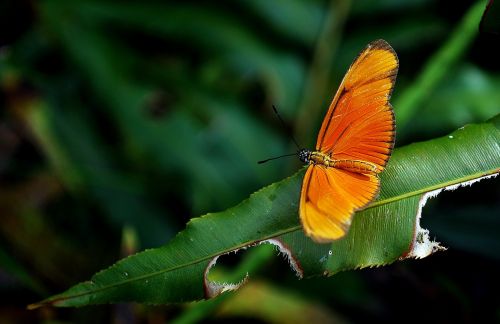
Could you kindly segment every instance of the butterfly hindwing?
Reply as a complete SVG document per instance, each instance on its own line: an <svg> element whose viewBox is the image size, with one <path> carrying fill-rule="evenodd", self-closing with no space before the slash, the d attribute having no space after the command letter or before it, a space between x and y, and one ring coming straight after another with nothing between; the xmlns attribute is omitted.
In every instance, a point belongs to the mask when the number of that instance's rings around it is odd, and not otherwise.
<svg viewBox="0 0 500 324"><path fill-rule="evenodd" d="M345 234L351 223L351 216L354 211L370 202L377 195L379 184L379 180L377 176L372 174L362 174L334 168L326 168L322 166L312 166L307 169L302 190L300 205L300 210L303 228L306 234L318 242L328 242L341 237Z"/></svg>

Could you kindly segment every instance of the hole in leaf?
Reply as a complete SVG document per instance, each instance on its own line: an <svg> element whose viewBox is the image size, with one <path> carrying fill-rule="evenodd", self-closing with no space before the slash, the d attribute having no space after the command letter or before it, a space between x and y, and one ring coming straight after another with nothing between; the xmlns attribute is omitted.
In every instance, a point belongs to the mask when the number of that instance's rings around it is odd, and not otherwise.
<svg viewBox="0 0 500 324"><path fill-rule="evenodd" d="M216 296L226 291L230 291L238 289L248 278L253 273L257 270L263 268L273 262L279 253L285 256L290 266L298 277L302 277L302 270L297 262L293 257L290 251L278 240L273 239L260 242L252 247L246 252L247 247L216 257L210 262L205 271L205 276L204 281L206 297L211 298Z"/></svg>

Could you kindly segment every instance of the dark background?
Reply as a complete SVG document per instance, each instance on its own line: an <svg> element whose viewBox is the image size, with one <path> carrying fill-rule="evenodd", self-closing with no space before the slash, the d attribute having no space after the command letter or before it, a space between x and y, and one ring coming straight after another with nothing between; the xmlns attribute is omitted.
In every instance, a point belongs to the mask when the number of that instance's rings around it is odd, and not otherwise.
<svg viewBox="0 0 500 324"><path fill-rule="evenodd" d="M287 133L293 133L301 145L312 147L321 120L339 82L355 55L371 41L383 37L398 52L400 68L392 103L409 88L452 35L472 4L467 1L279 1L249 0L208 3L200 1L146 1L129 3L117 1L21 1L0 1L0 322L56 320L74 322L100 321L157 323L172 319L185 313L185 306L106 305L72 309L25 310L26 305L63 290L133 252L167 243L193 217L233 206L258 189L292 174L300 164L292 157L257 166L256 161L296 150ZM444 322L500 321L499 275L500 271L500 186L496 178L432 198L424 209L422 224L449 249L422 260L408 260L385 267L342 273L332 277L297 281L283 258L275 258L251 275L250 288L241 292L245 299L257 301L250 306L235 306L237 293L206 315L205 321L254 320L263 322L360 321L373 320ZM424 94L416 110L397 126L397 146L442 136L468 123L483 122L500 112L500 39L492 22L470 42L437 85ZM285 131L271 110L276 104L288 127ZM227 267L235 266L243 255L221 261ZM291 310L300 306L308 310L291 319Z"/></svg>

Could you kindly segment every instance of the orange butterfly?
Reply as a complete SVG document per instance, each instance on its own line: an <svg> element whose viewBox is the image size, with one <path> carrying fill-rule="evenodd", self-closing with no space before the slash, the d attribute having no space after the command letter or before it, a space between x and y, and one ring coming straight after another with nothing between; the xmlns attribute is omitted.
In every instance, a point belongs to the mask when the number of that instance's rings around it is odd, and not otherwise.
<svg viewBox="0 0 500 324"><path fill-rule="evenodd" d="M309 164L303 182L300 201L300 217L305 233L317 242L329 242L344 236L348 230L354 212L366 206L376 198L380 187L379 173L383 171L393 149L395 137L395 123L393 110L389 100L394 86L398 68L397 54L385 40L377 40L372 42L362 51L349 68L333 100L323 121L318 137L315 151L303 149L297 154L302 162Z"/></svg>

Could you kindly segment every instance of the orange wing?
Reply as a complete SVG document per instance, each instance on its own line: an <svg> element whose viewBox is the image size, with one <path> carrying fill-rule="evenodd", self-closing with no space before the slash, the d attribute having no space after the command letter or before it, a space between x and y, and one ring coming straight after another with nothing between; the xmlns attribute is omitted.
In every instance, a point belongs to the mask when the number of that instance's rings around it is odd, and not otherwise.
<svg viewBox="0 0 500 324"><path fill-rule="evenodd" d="M352 213L359 208L374 199L378 191L379 183L377 176L373 174L366 174L356 173L345 170L315 165L311 165L308 169L304 178L301 195L300 208L301 220L305 233L316 241L322 243L329 242L344 236L350 225L352 217Z"/></svg>
<svg viewBox="0 0 500 324"><path fill-rule="evenodd" d="M335 159L350 159L371 162L377 165L379 172L382 171L392 151L395 137L395 125L393 111L389 101L396 78L398 67L398 60L395 52L385 40L378 40L369 44L359 55L347 72L331 104L323 122L317 140L316 149L324 153L329 153Z"/></svg>
<svg viewBox="0 0 500 324"><path fill-rule="evenodd" d="M378 40L369 44L360 54L348 70L329 108L318 136L316 149L336 160L349 160L369 162L376 167L374 172L359 173L359 171L329 167L319 164L309 166L303 181L300 205L300 216L306 234L319 242L329 242L344 236L350 225L353 213L369 204L377 195L380 185L377 174L383 170L392 151L395 135L394 115L389 100L394 84L398 67L398 62L396 54L389 44L382 40Z"/></svg>

